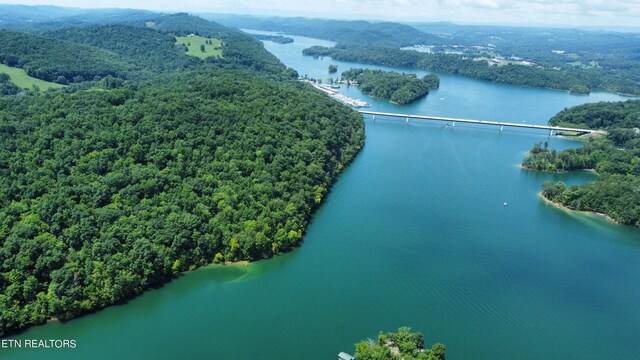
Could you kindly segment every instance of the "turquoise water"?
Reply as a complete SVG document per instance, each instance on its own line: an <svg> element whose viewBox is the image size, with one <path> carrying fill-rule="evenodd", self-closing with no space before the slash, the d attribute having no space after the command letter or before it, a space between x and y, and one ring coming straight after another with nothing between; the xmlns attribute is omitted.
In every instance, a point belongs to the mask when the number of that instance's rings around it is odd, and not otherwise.
<svg viewBox="0 0 640 360"><path fill-rule="evenodd" d="M354 352L354 342L406 325L424 333L428 343L440 341L447 345L447 359L637 359L640 353L640 230L614 225L597 217L566 212L547 205L536 196L545 180L583 183L594 178L590 173L554 174L525 171L517 166L535 141L548 141L557 149L578 146L579 142L547 137L544 132L505 130L502 134L494 128L450 127L437 123L366 119L366 145L352 165L343 173L310 224L301 247L291 253L244 267L210 267L186 274L172 282L124 304L62 324L55 322L28 330L15 339L76 339L77 348L69 350L23 349L0 349L0 358L31 359L175 359L180 358L209 359L333 359L339 351ZM371 102L374 110L403 112L542 124L561 108L587 102L623 99L603 92L580 97L557 91L508 86L441 74L441 88L413 105L398 106L360 94L357 88L340 89L346 94ZM324 75L330 62L343 71L353 64L301 57L301 49L319 41L295 37L295 44L266 44L267 48L288 65L315 78Z"/></svg>

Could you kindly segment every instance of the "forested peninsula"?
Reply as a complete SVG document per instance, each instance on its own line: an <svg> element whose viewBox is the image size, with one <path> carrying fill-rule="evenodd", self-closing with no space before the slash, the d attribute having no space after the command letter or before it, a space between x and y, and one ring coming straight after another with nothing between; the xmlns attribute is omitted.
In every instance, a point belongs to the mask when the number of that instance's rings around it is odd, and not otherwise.
<svg viewBox="0 0 640 360"><path fill-rule="evenodd" d="M290 37L286 37L281 35L271 35L257 34L252 35L257 39L259 40L270 41L281 44L286 44L293 43L294 39Z"/></svg>
<svg viewBox="0 0 640 360"><path fill-rule="evenodd" d="M390 47L373 46L331 47L314 46L303 50L303 55L319 57L329 56L335 60L356 62L395 67L408 67L463 75L479 79L510 84L563 90L578 94L588 94L592 88L601 88L623 93L640 93L640 85L631 83L624 85L605 83L608 78L600 76L589 76L585 73L574 72L519 65L491 66L487 61L483 60L478 61L447 54L430 54Z"/></svg>
<svg viewBox="0 0 640 360"><path fill-rule="evenodd" d="M418 332L413 334L410 327L400 327L397 332L380 333L376 342L370 339L356 343L356 358L360 360L446 360L445 353L446 346L441 343L436 343L430 348L424 349L424 335Z"/></svg>
<svg viewBox="0 0 640 360"><path fill-rule="evenodd" d="M171 279L175 274L215 262L264 259L286 251L299 244L312 212L322 201L339 172L352 160L364 143L363 119L356 112L297 81L295 72L286 68L252 37L185 14L154 17L154 29L124 24L72 28L38 36L4 31L0 35L34 44L46 44L45 48L21 46L2 47L4 54L24 59L14 64L30 70L36 63L47 77L67 76L78 85L55 91L17 90L1 75L0 118L0 336L55 318L64 320L128 299ZM176 36L187 33L224 39L223 58L196 59L172 44ZM65 49L83 49L79 59L66 65ZM107 72L99 72L108 59ZM96 56L108 51L107 59Z"/></svg>
<svg viewBox="0 0 640 360"><path fill-rule="evenodd" d="M388 99L392 102L400 104L408 104L425 96L429 93L429 85L436 87L439 86L439 79L433 75L428 75L423 79L418 79L415 74L401 74L397 72L354 68L342 73L342 78L349 82L354 81L358 83L362 92L371 96Z"/></svg>
<svg viewBox="0 0 640 360"><path fill-rule="evenodd" d="M563 110L549 121L550 125L559 126L570 125L576 127L585 127L606 130L608 134L604 137L590 138L582 147L559 152L548 148L547 144L536 144L522 163L524 168L543 171L570 171L586 169L594 169L597 173L597 180L582 186L567 186L561 182L555 183L548 182L544 184L542 195L549 200L573 210L593 212L606 215L618 223L640 227L640 100L630 100L623 102L586 104Z"/></svg>

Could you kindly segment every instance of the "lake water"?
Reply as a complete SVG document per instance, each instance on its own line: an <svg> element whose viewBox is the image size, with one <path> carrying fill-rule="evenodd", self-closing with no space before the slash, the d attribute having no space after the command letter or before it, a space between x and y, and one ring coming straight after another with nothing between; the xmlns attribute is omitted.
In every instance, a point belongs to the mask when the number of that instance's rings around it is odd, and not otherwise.
<svg viewBox="0 0 640 360"><path fill-rule="evenodd" d="M442 123L410 122L366 118L366 146L338 180L308 228L302 246L291 253L247 266L212 266L195 271L129 302L63 324L55 322L30 329L15 339L76 339L77 347L71 350L0 349L0 358L25 359L179 359L335 359L338 351L354 352L354 343L406 325L424 333L428 345L438 341L447 344L447 359L636 359L640 358L640 230L614 225L596 217L566 212L544 204L537 195L546 180L582 183L594 179L591 173L553 174L523 171L517 166L535 142L546 141L559 150L580 145L577 141L549 138L545 132L451 126ZM601 92L581 97L557 91L510 86L441 74L441 87L413 105L399 106L361 94L355 86L339 91L370 102L373 110L541 124L562 108L586 102L624 100L618 96ZM352 67L382 68L300 56L303 48L325 41L296 37L294 44L264 44L276 56L303 75L328 80L327 65L337 64L340 72Z"/></svg>

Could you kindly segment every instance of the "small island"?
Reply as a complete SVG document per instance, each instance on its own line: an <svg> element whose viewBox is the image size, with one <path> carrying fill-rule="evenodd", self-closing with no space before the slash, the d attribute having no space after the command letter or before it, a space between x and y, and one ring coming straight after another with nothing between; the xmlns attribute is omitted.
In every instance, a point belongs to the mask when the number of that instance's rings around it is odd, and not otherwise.
<svg viewBox="0 0 640 360"><path fill-rule="evenodd" d="M580 170L591 170L597 172L597 179L582 186L567 186L562 182L555 183L547 182L543 185L542 196L554 204L574 210L599 214L621 224L640 227L640 115L640 100L630 100L623 102L605 102L582 105L563 110L549 121L550 125L592 128L606 130L608 135L589 138L581 148L569 149L559 152L548 147L548 143L536 143L521 165L527 169L542 171L562 172Z"/></svg>
<svg viewBox="0 0 640 360"><path fill-rule="evenodd" d="M271 35L257 34L252 35L257 39L259 40L266 41L270 41L281 44L286 44L293 43L294 39L293 38L280 35Z"/></svg>
<svg viewBox="0 0 640 360"><path fill-rule="evenodd" d="M329 64L328 71L330 73L336 73L338 69L337 65L331 64L330 66Z"/></svg>
<svg viewBox="0 0 640 360"><path fill-rule="evenodd" d="M391 71L374 70L354 68L342 73L342 77L350 83L354 82L358 84L363 93L376 97L387 99L394 103L401 104L409 104L425 96L429 93L429 86L439 86L439 78L435 75L428 75L422 79L417 78L415 74L403 74Z"/></svg>
<svg viewBox="0 0 640 360"><path fill-rule="evenodd" d="M378 337L377 343L371 339L360 342L356 344L356 358L361 360L387 359L392 360L400 359L409 360L445 360L445 345L441 343L436 343L429 349L424 349L424 336L420 333L412 333L410 327L401 327L396 334L391 332L385 334L381 332Z"/></svg>

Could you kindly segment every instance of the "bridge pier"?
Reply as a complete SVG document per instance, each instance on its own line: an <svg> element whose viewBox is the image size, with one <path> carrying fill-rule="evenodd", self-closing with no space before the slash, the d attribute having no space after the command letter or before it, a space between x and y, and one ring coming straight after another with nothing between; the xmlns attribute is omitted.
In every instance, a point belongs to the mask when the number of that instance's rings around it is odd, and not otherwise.
<svg viewBox="0 0 640 360"><path fill-rule="evenodd" d="M417 119L432 120L445 122L447 127L450 125L454 127L457 122L466 123L499 126L502 133L505 127L523 128L549 131L548 137L556 135L560 132L575 132L583 134L599 132L598 130L585 129L540 125L535 125L519 123L515 123L496 121L487 121L470 119L454 118L420 115L416 115L397 113L390 113L361 110L357 110L364 115L372 115L374 122L377 115L388 117L392 117L398 119L405 118L405 124L408 124L410 118Z"/></svg>

